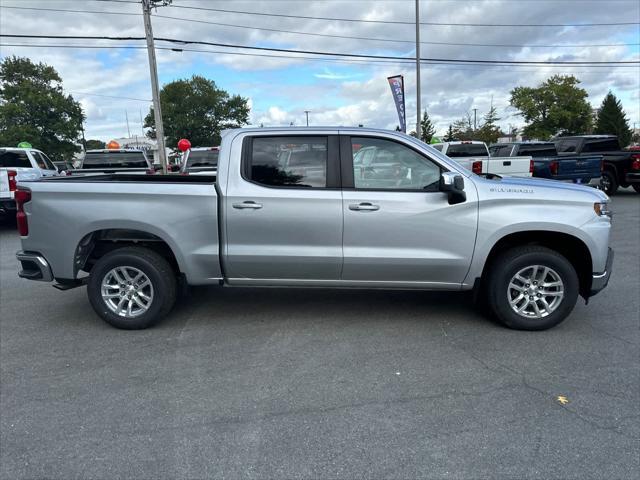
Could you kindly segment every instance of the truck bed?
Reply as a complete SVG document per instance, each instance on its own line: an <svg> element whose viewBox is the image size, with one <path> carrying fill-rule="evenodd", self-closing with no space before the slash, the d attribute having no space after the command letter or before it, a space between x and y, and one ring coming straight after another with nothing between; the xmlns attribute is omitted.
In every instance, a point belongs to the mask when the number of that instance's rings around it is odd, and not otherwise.
<svg viewBox="0 0 640 480"><path fill-rule="evenodd" d="M182 271L187 273L189 283L198 284L211 283L213 279L221 277L219 253L218 200L214 176L112 174L63 177L21 182L19 187L31 190L31 201L24 204L29 226L29 248L38 251L48 259L57 278L70 279L77 278L75 267L80 244L92 234L103 236L114 229L149 233L157 240L165 242L174 253ZM32 215L38 221L31 221Z"/></svg>

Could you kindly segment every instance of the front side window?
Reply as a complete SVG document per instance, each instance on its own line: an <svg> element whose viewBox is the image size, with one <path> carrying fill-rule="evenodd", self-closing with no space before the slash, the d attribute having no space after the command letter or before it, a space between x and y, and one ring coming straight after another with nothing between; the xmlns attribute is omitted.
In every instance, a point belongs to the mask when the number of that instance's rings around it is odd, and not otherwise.
<svg viewBox="0 0 640 480"><path fill-rule="evenodd" d="M45 153L39 152L39 153L43 160L46 166L46 169L51 170L57 170L57 169L53 163Z"/></svg>
<svg viewBox="0 0 640 480"><path fill-rule="evenodd" d="M393 190L415 190L438 191L441 170L439 166L427 158L404 145L390 140L375 138L359 137L351 137L352 146L362 145L361 149L353 156L357 157L363 150L367 155L360 163L354 158L354 185L356 189Z"/></svg>
<svg viewBox="0 0 640 480"><path fill-rule="evenodd" d="M246 160L248 164L245 169L245 173L251 181L267 186L286 187L327 188L328 138L323 137L281 136L283 137L253 137L249 154Z"/></svg>
<svg viewBox="0 0 640 480"><path fill-rule="evenodd" d="M40 152L32 151L30 152L36 163L39 169L45 170L48 169L48 168L43 157L38 153Z"/></svg>

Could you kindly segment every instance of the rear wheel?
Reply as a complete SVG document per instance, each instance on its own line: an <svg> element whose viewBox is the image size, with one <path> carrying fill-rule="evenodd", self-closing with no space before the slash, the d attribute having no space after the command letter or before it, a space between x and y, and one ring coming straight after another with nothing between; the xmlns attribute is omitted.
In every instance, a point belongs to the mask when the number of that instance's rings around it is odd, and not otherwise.
<svg viewBox="0 0 640 480"><path fill-rule="evenodd" d="M618 187L617 181L613 172L609 170L605 170L602 175L600 182L600 186L603 191L609 196L613 195L617 191Z"/></svg>
<svg viewBox="0 0 640 480"><path fill-rule="evenodd" d="M567 259L553 250L539 246L525 246L508 250L494 262L487 280L487 302L491 311L500 322L511 328L523 330L544 330L559 324L570 314L576 303L579 290L579 281L575 270Z"/></svg>
<svg viewBox="0 0 640 480"><path fill-rule="evenodd" d="M117 328L126 329L145 329L155 324L169 312L175 302L177 289L175 275L167 260L151 250L137 247L126 247L109 252L97 262L92 269L87 291L89 299L95 311L108 323Z"/></svg>

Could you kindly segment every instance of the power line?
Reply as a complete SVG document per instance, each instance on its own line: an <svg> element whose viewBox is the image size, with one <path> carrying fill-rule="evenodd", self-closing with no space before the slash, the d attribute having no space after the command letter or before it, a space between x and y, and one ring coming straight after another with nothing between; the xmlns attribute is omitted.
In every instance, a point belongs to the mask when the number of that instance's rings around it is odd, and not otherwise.
<svg viewBox="0 0 640 480"><path fill-rule="evenodd" d="M415 22L403 21L389 21L356 19L329 17L322 17L304 16L233 10L212 8L208 7L197 7L178 5L168 5L168 7L173 8L209 11L250 15L315 20L338 21L347 22L396 25L415 25ZM478 27L588 27L611 26L621 26L640 25L640 22L624 22L590 23L552 24L495 24L473 23L420 22L420 25L429 26L447 26ZM1 6L4 8L26 10L77 13L103 14L108 15L133 15L138 16L141 14L129 12L91 11L87 10L67 9L60 9L40 7ZM120 3L139 3L135 2L123 1ZM175 17L173 19L184 20L188 20Z"/></svg>
<svg viewBox="0 0 640 480"><path fill-rule="evenodd" d="M409 60L413 58L387 55L378 55L301 50L270 47L263 47L192 40L185 40L161 37L155 37L155 40L184 45L204 45L231 48L301 54L325 56L393 60ZM460 64L493 64L516 65L576 65L589 66L604 65L608 66L621 65L640 65L640 60L608 61L554 61L542 60L538 61L506 60L466 59L434 58L420 58L424 62L450 62ZM18 38L67 39L98 40L114 40L118 41L127 40L144 40L144 37L85 36L6 34L0 33L0 37Z"/></svg>
<svg viewBox="0 0 640 480"><path fill-rule="evenodd" d="M179 53L183 52L206 53L211 54L274 58L275 59L287 59L328 62L333 63L361 64L366 65L382 64L383 65L413 65L414 60L410 59L398 60L370 60L335 58L323 58L303 56L262 54L255 53L222 51L158 46L157 50L171 51ZM130 45L118 46L111 46L105 45L101 46L91 45L65 44L16 44L1 43L0 46L6 46L36 48L67 48L90 49L146 49L146 46L134 46ZM512 68L517 67L517 72L539 72L539 70L526 70L522 69L523 65L503 65L499 64L483 65L461 65L456 63L444 62L434 62L422 61L426 64L437 67L443 67L456 66L459 68L447 68L447 70L461 70L495 68L507 67ZM578 70L574 67L569 67L562 65L547 65L547 67L560 67L564 69L571 68L570 72L579 73L602 73L595 70L586 70L582 69ZM617 66L616 69L623 69L628 68L635 71L623 73L635 73L636 67L624 66ZM589 68L611 68L607 66L593 65Z"/></svg>
<svg viewBox="0 0 640 480"><path fill-rule="evenodd" d="M281 33L332 38L386 42L391 43L414 44L414 40L408 40L385 38L342 35L279 29L264 27L245 25L233 24L195 19L176 17L156 14L153 18L158 18L178 21L182 21L227 27L254 30L260 30ZM576 48L599 47L632 46L639 46L640 42L632 43L590 44L552 44L548 45L528 44L492 44L453 42L424 41L419 43L427 45L458 46L487 47L512 48ZM98 11L36 7L0 6L2 8L24 10L47 11L65 13L103 14L112 15L139 16L142 14L131 12L120 12ZM121 0L121 3L139 3L137 2L127 1ZM112 0L92 0L95 1L114 1Z"/></svg>
<svg viewBox="0 0 640 480"><path fill-rule="evenodd" d="M199 7L180 5L169 5L170 8L210 11L239 14L288 18L336 21L379 24L415 25L414 21L392 21L356 19L350 18L322 17L280 14L261 12L254 12L204 7ZM437 26L461 26L484 27L577 27L610 26L638 25L640 22L623 22L601 23L583 23L561 24L495 24L473 23L452 23L430 22L420 22L420 25Z"/></svg>

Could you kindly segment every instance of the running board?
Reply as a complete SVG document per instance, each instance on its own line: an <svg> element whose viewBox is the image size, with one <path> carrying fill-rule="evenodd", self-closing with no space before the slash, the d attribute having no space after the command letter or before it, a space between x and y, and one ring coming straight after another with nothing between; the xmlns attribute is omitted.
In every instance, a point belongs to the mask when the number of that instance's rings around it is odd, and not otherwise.
<svg viewBox="0 0 640 480"><path fill-rule="evenodd" d="M54 284L53 287L59 290L64 291L79 287L87 284L89 277L84 278L71 280L58 280L58 283Z"/></svg>

